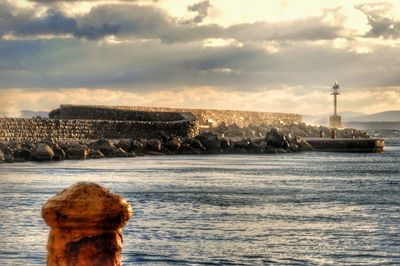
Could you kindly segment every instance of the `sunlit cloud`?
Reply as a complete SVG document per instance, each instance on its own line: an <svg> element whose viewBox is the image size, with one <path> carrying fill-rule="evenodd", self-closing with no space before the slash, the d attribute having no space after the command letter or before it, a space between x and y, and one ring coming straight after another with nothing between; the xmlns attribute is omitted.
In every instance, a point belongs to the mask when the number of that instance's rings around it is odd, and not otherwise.
<svg viewBox="0 0 400 266"><path fill-rule="evenodd" d="M400 3L394 0L377 1L361 0L314 1L214 0L90 0L84 1L8 0L0 2L0 96L1 112L17 114L22 109L49 110L74 98L77 103L93 103L94 94L97 104L130 105L145 105L297 112L301 113L330 112L330 84L336 79L343 85L344 93L339 106L347 111L371 112L399 109L400 63L397 58L400 51Z"/></svg>
<svg viewBox="0 0 400 266"><path fill-rule="evenodd" d="M0 91L0 113L6 113L10 116L19 116L21 110L48 111L56 108L61 104L85 104L139 106L153 106L195 108L233 109L238 110L289 112L307 114L315 114L315 110L319 110L318 114L330 113L332 108L332 99L329 88L315 88L311 90L304 88L294 88L286 86L282 86L274 89L263 89L252 92L229 91L206 87L161 90L154 92L132 92L124 90L106 89L89 89L85 88L75 89L62 89L58 91L40 90L33 91L20 89L9 89ZM400 88L392 88L388 89L381 88L366 90L346 91L339 98L339 112L353 111L356 105L359 112L370 113L388 110L394 106L400 106ZM297 94L300 89L303 93Z"/></svg>

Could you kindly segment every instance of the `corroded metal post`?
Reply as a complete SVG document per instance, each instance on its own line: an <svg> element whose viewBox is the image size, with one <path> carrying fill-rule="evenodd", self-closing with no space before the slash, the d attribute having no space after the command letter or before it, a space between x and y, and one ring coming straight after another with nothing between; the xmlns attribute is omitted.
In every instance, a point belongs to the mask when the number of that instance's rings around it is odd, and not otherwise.
<svg viewBox="0 0 400 266"><path fill-rule="evenodd" d="M320 133L320 138L325 138L325 134L323 130L321 128Z"/></svg>
<svg viewBox="0 0 400 266"><path fill-rule="evenodd" d="M49 199L46 204L42 207L42 215L47 225L51 227L50 233L47 245L47 266L62 266L95 265L114 266L121 265L122 235L122 228L132 215L131 205L123 198L94 183L79 182L59 193L54 197Z"/></svg>
<svg viewBox="0 0 400 266"><path fill-rule="evenodd" d="M331 139L336 139L336 130L334 129L332 129L331 134Z"/></svg>

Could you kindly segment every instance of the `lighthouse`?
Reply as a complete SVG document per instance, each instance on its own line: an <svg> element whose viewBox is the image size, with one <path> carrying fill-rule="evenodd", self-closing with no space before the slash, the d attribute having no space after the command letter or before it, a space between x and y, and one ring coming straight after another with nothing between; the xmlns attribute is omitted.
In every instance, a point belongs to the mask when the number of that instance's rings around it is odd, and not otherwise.
<svg viewBox="0 0 400 266"><path fill-rule="evenodd" d="M333 115L329 117L329 124L331 128L340 128L341 126L341 116L337 115L337 96L340 95L339 90L340 86L339 86L338 82L335 82L332 88L332 93L330 94L334 96L334 111Z"/></svg>

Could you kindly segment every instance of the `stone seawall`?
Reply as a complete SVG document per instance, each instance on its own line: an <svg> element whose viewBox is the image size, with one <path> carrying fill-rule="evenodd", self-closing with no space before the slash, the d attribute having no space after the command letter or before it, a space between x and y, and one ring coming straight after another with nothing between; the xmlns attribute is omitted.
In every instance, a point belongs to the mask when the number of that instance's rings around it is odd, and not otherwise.
<svg viewBox="0 0 400 266"><path fill-rule="evenodd" d="M104 138L114 139L133 138L139 137L144 138L153 138L158 136L161 130L168 135L172 134L183 137L190 137L198 134L197 121L182 120L169 122L151 121L120 121L98 120L74 120L52 119L35 119L13 118L0 118L0 141L4 141L17 140L15 141L27 140L34 141L46 139L50 137L56 140L86 140Z"/></svg>
<svg viewBox="0 0 400 266"><path fill-rule="evenodd" d="M132 110L128 109L119 108L115 108L111 106L90 106L68 105L61 105L61 107L49 113L49 118L58 119L78 119L101 120L135 121L158 121L167 122L178 121L183 119L188 120L197 120L190 112L173 112L151 111Z"/></svg>
<svg viewBox="0 0 400 266"><path fill-rule="evenodd" d="M55 110L50 113L50 118L80 119L90 117L93 119L100 119L104 117L103 119L112 119L127 120L127 117L131 116L135 117L135 112L131 112L130 116L128 111L134 111L155 112L149 114L153 115L161 112L174 113L172 112L185 113L191 112L198 120L200 125L204 125L211 121L215 124L219 124L223 122L227 125L236 124L241 127L252 125L268 124L272 125L283 124L301 123L303 117L299 114L266 112L242 111L228 110L206 109L171 108L157 107L125 106L109 106L61 105L60 108Z"/></svg>

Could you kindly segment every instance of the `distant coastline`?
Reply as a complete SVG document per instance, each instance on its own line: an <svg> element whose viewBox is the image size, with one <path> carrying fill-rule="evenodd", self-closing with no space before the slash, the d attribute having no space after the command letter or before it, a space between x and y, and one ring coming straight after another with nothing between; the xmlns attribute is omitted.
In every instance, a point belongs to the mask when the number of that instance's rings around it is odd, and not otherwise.
<svg viewBox="0 0 400 266"><path fill-rule="evenodd" d="M400 121L398 122L366 122L354 121L351 121L347 122L343 122L344 126L347 127L352 127L363 130L376 129L383 129L396 130L400 130Z"/></svg>

